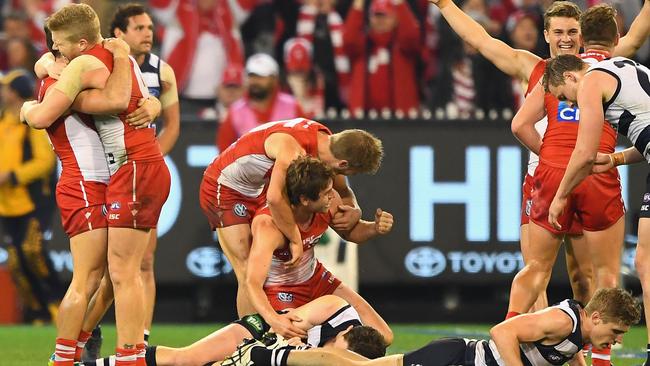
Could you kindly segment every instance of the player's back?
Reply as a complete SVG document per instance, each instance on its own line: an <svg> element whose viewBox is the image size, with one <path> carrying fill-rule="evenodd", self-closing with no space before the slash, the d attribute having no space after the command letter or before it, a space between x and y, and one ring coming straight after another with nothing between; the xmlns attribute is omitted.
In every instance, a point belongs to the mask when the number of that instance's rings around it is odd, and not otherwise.
<svg viewBox="0 0 650 366"><path fill-rule="evenodd" d="M540 157L547 164L563 168L567 165L576 143L580 116L580 112L578 107L565 101L560 101L551 94L546 92L544 104L547 114L548 124L540 151ZM598 152L609 153L614 151L616 143L616 132L611 126L605 125L601 138ZM599 51L588 51L579 55L586 62L592 63L607 58L609 54Z"/></svg>
<svg viewBox="0 0 650 366"><path fill-rule="evenodd" d="M132 80L130 101L127 109L117 115L96 115L90 116L94 122L104 147L111 173L113 173L128 161L148 162L162 160L162 154L155 136L155 131L151 128L136 128L126 123L126 116L137 109L139 100L149 96L148 90L144 82L139 68L134 59L130 57L131 75ZM99 43L83 53L97 57L112 73L113 67L113 55Z"/></svg>
<svg viewBox="0 0 650 366"><path fill-rule="evenodd" d="M204 174L214 179L219 183L229 187L249 197L256 197L261 194L270 177L271 171L275 161L266 155L264 144L269 136L276 133L283 133L291 135L310 156L317 157L318 147L317 137L319 132L331 134L328 128L317 122L302 118L272 122L261 125L245 134L225 150L209 165Z"/></svg>
<svg viewBox="0 0 650 366"><path fill-rule="evenodd" d="M92 122L75 113L67 113L60 117L46 129L49 138L55 152L61 161L62 171L58 184L76 183L81 180L108 183L110 175L102 144ZM49 87L55 83L56 79L48 77L41 81L38 96L38 102L42 101Z"/></svg>
<svg viewBox="0 0 650 366"><path fill-rule="evenodd" d="M648 146L650 139L650 69L632 60L622 57L615 57L590 66L589 72L596 70L603 71L617 78L618 86L616 92L604 106L605 117L613 127L617 129L620 134L627 136L639 151L648 159Z"/></svg>

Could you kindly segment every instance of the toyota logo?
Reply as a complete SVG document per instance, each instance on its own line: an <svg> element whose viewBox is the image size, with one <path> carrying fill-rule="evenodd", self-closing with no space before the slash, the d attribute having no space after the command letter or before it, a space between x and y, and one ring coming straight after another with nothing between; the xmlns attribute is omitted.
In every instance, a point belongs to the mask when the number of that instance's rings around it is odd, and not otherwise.
<svg viewBox="0 0 650 366"><path fill-rule="evenodd" d="M415 276L420 277L434 277L443 272L446 267L446 258L443 253L436 249L429 247L420 247L410 250L405 258L405 266L408 271Z"/></svg>

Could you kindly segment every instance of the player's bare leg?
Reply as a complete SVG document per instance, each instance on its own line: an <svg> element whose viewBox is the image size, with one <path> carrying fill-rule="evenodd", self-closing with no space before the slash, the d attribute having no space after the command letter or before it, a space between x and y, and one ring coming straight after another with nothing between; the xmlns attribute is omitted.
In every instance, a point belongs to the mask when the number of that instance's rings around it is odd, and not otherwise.
<svg viewBox="0 0 650 366"><path fill-rule="evenodd" d="M250 251L252 241L252 237L250 225L246 224L235 225L216 229L219 242L224 253L233 267L238 282L237 299L237 310L239 318L257 312L250 302L244 286L246 275L246 265Z"/></svg>
<svg viewBox="0 0 650 366"><path fill-rule="evenodd" d="M587 239L584 235L566 235L564 239L567 270L574 299L586 304L592 296L595 289L593 279L593 270L592 259Z"/></svg>
<svg viewBox="0 0 650 366"><path fill-rule="evenodd" d="M99 323L113 302L114 298L113 288L109 272L107 270L102 278L100 286L90 301L83 323L82 330L86 332L91 332Z"/></svg>
<svg viewBox="0 0 650 366"><path fill-rule="evenodd" d="M110 275L114 290L118 348L127 349L135 349L136 345L143 342L144 324L144 292L140 270L140 266L152 230L140 230L136 229L111 227L108 233L108 262Z"/></svg>
<svg viewBox="0 0 650 366"><path fill-rule="evenodd" d="M650 319L650 218L640 217L638 225L638 241L636 250L635 265L640 278L643 294L644 314L646 319ZM648 343L650 344L650 325L646 325ZM650 352L645 364L648 365L648 361L650 361Z"/></svg>
<svg viewBox="0 0 650 366"><path fill-rule="evenodd" d="M345 284L342 284L334 291L333 295L337 296L347 301L358 313L363 324L373 327L384 337L387 345L391 345L394 337L392 331L388 325L384 320L367 301Z"/></svg>
<svg viewBox="0 0 650 366"><path fill-rule="evenodd" d="M524 313L528 311L548 284L553 265L556 259L562 237L552 233L532 222L529 225L530 254L528 262L523 269L519 271L512 282L508 312Z"/></svg>
<svg viewBox="0 0 650 366"><path fill-rule="evenodd" d="M596 289L603 288L612 288L617 286L620 274L620 269L625 227L623 216L617 222L605 230L597 231L584 231L584 235L588 242L592 244L591 254L594 270L594 280Z"/></svg>
<svg viewBox="0 0 650 366"><path fill-rule="evenodd" d="M152 228L150 239L145 252L141 265L141 272L144 289L145 303L144 301L145 309L145 332L149 332L151 329L155 304L156 294L156 289L154 267L155 252L157 245L157 230ZM145 343L148 343L148 333L145 337Z"/></svg>
<svg viewBox="0 0 650 366"><path fill-rule="evenodd" d="M520 246L523 260L524 264L528 263L530 252L529 228L529 224L522 224L520 227ZM530 311L534 312L548 307L548 301L545 289L537 298Z"/></svg>

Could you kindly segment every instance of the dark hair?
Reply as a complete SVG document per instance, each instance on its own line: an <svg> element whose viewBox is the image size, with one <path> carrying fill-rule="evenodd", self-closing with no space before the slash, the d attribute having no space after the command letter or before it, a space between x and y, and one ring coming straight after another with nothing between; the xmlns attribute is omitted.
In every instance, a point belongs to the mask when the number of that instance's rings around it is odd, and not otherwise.
<svg viewBox="0 0 650 366"><path fill-rule="evenodd" d="M564 73L570 71L578 71L582 69L585 64L583 60L577 56L573 55L560 55L556 57L547 61L547 62L542 81L543 86L546 92L549 92L550 86L557 86L564 85Z"/></svg>
<svg viewBox="0 0 650 366"><path fill-rule="evenodd" d="M290 203L295 205L300 203L300 197L304 196L308 199L313 200L317 200L321 191L327 187L330 181L334 178L335 174L331 168L319 160L308 156L301 156L292 161L287 169L286 176L286 188L288 197Z"/></svg>
<svg viewBox="0 0 650 366"><path fill-rule="evenodd" d="M348 349L361 355L369 359L374 359L385 356L387 346L384 337L375 329L369 326L356 326L342 336L348 343Z"/></svg>
<svg viewBox="0 0 650 366"><path fill-rule="evenodd" d="M596 311L600 313L603 320L607 322L617 322L629 326L637 324L640 320L641 314L640 304L630 293L620 288L607 288L603 289L599 289L593 296L585 308L585 310L589 315Z"/></svg>
<svg viewBox="0 0 650 366"><path fill-rule="evenodd" d="M618 29L615 18L617 12L610 4L599 4L590 8L580 16L580 21L581 33L585 46L594 45L596 44L608 47L614 46L618 33Z"/></svg>
<svg viewBox="0 0 650 366"><path fill-rule="evenodd" d="M576 20L579 20L581 12L578 6L574 3L570 1L555 1L547 10L544 14L544 29L548 31L550 24L550 19L555 17L559 17L572 18Z"/></svg>
<svg viewBox="0 0 650 366"><path fill-rule="evenodd" d="M48 27L45 24L43 27L46 39L46 45L48 49L55 57L55 58L60 57L61 53L57 50L53 50L53 43L52 34Z"/></svg>
<svg viewBox="0 0 650 366"><path fill-rule="evenodd" d="M123 32L126 32L129 22L129 18L143 14L147 14L146 9L143 5L136 3L127 3L129 4L120 5L117 9L111 21L110 30L111 36L115 36L115 29L118 28Z"/></svg>

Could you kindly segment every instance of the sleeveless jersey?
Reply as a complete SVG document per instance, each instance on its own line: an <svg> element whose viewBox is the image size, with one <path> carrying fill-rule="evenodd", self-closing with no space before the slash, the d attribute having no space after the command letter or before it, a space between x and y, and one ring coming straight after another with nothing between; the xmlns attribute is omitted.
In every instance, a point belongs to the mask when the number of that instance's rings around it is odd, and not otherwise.
<svg viewBox="0 0 650 366"><path fill-rule="evenodd" d="M632 60L622 57L615 57L590 66L589 72L596 70L608 73L614 77L618 83L615 93L603 106L606 119L612 127L631 141L639 152L650 162L650 154L649 150L650 137L650 69Z"/></svg>
<svg viewBox="0 0 650 366"><path fill-rule="evenodd" d="M81 116L75 113L65 113L46 129L53 148L61 162L62 168L59 184L76 183L80 181L94 181L107 184L111 179L102 144L92 122L87 120L83 120ZM42 102L48 88L58 80L48 77L41 81L37 101Z"/></svg>
<svg viewBox="0 0 650 366"><path fill-rule="evenodd" d="M313 247L318 243L321 237L327 229L332 219L329 209L326 213L315 213L309 227L305 229L299 228L303 245L303 254L296 265L290 268L285 268L285 262L291 258L291 253L287 244L282 248L274 251L271 264L267 278L264 285L266 286L300 284L310 279L314 273L317 262L315 256ZM260 212L263 214L271 215L269 207L265 206Z"/></svg>
<svg viewBox="0 0 650 366"><path fill-rule="evenodd" d="M529 78L529 82L525 94L527 96L531 93L543 76L546 65L546 60L540 60L535 66ZM533 152L529 152L529 158L527 170L528 175L533 176L536 169L539 163L539 156ZM540 136L544 136L548 123L547 117L545 116L537 122L536 122L534 126Z"/></svg>
<svg viewBox="0 0 650 366"><path fill-rule="evenodd" d="M128 109L118 115L91 115L103 144L110 171L112 175L128 161L149 162L162 160L163 158L153 128L143 128L137 129L126 123L126 115L136 110L138 101L149 96L148 90L145 85L139 68L134 59L130 56L132 85ZM113 67L113 54L98 44L83 53L97 57L112 73Z"/></svg>
<svg viewBox="0 0 650 366"><path fill-rule="evenodd" d="M358 312L350 305L346 305L340 309L320 325L315 326L307 331L307 344L313 347L322 347L330 340L336 337L340 332L345 330L350 326L361 326L362 324Z"/></svg>
<svg viewBox="0 0 650 366"><path fill-rule="evenodd" d="M161 70L161 59L156 55L152 53L149 53L145 55L144 61L140 68L144 82L147 88L148 88L149 94L159 99L162 91Z"/></svg>
<svg viewBox="0 0 650 366"><path fill-rule="evenodd" d="M548 164L560 168L565 168L575 147L578 132L579 110L576 106L570 104L564 101L560 101L551 94L546 92L544 102L547 114L548 122L548 126L543 138L540 154L541 159ZM603 129L598 151L602 153L610 153L614 151L616 143L616 131L607 124ZM608 54L598 51L589 51L578 56L588 63L607 58Z"/></svg>
<svg viewBox="0 0 650 366"><path fill-rule="evenodd" d="M272 122L258 126L242 136L234 143L221 153L207 168L203 175L216 179L218 183L233 189L247 197L258 197L263 191L270 178L271 172L275 161L266 155L264 144L265 140L273 133L286 133L296 139L309 156L317 157L317 136L319 132L331 133L327 127L317 122L302 118Z"/></svg>
<svg viewBox="0 0 650 366"><path fill-rule="evenodd" d="M573 328L571 333L562 341L554 345L544 345L539 342L526 343L520 344L520 355L524 365L529 366L559 366L563 365L573 358L576 354L582 350L583 345L580 324L580 306L575 300L565 300L560 303L551 307L559 309L566 313L571 319L573 323ZM475 352L475 366L495 365L504 366L503 362L500 358L499 353L495 344L492 340L481 340L471 344Z"/></svg>

